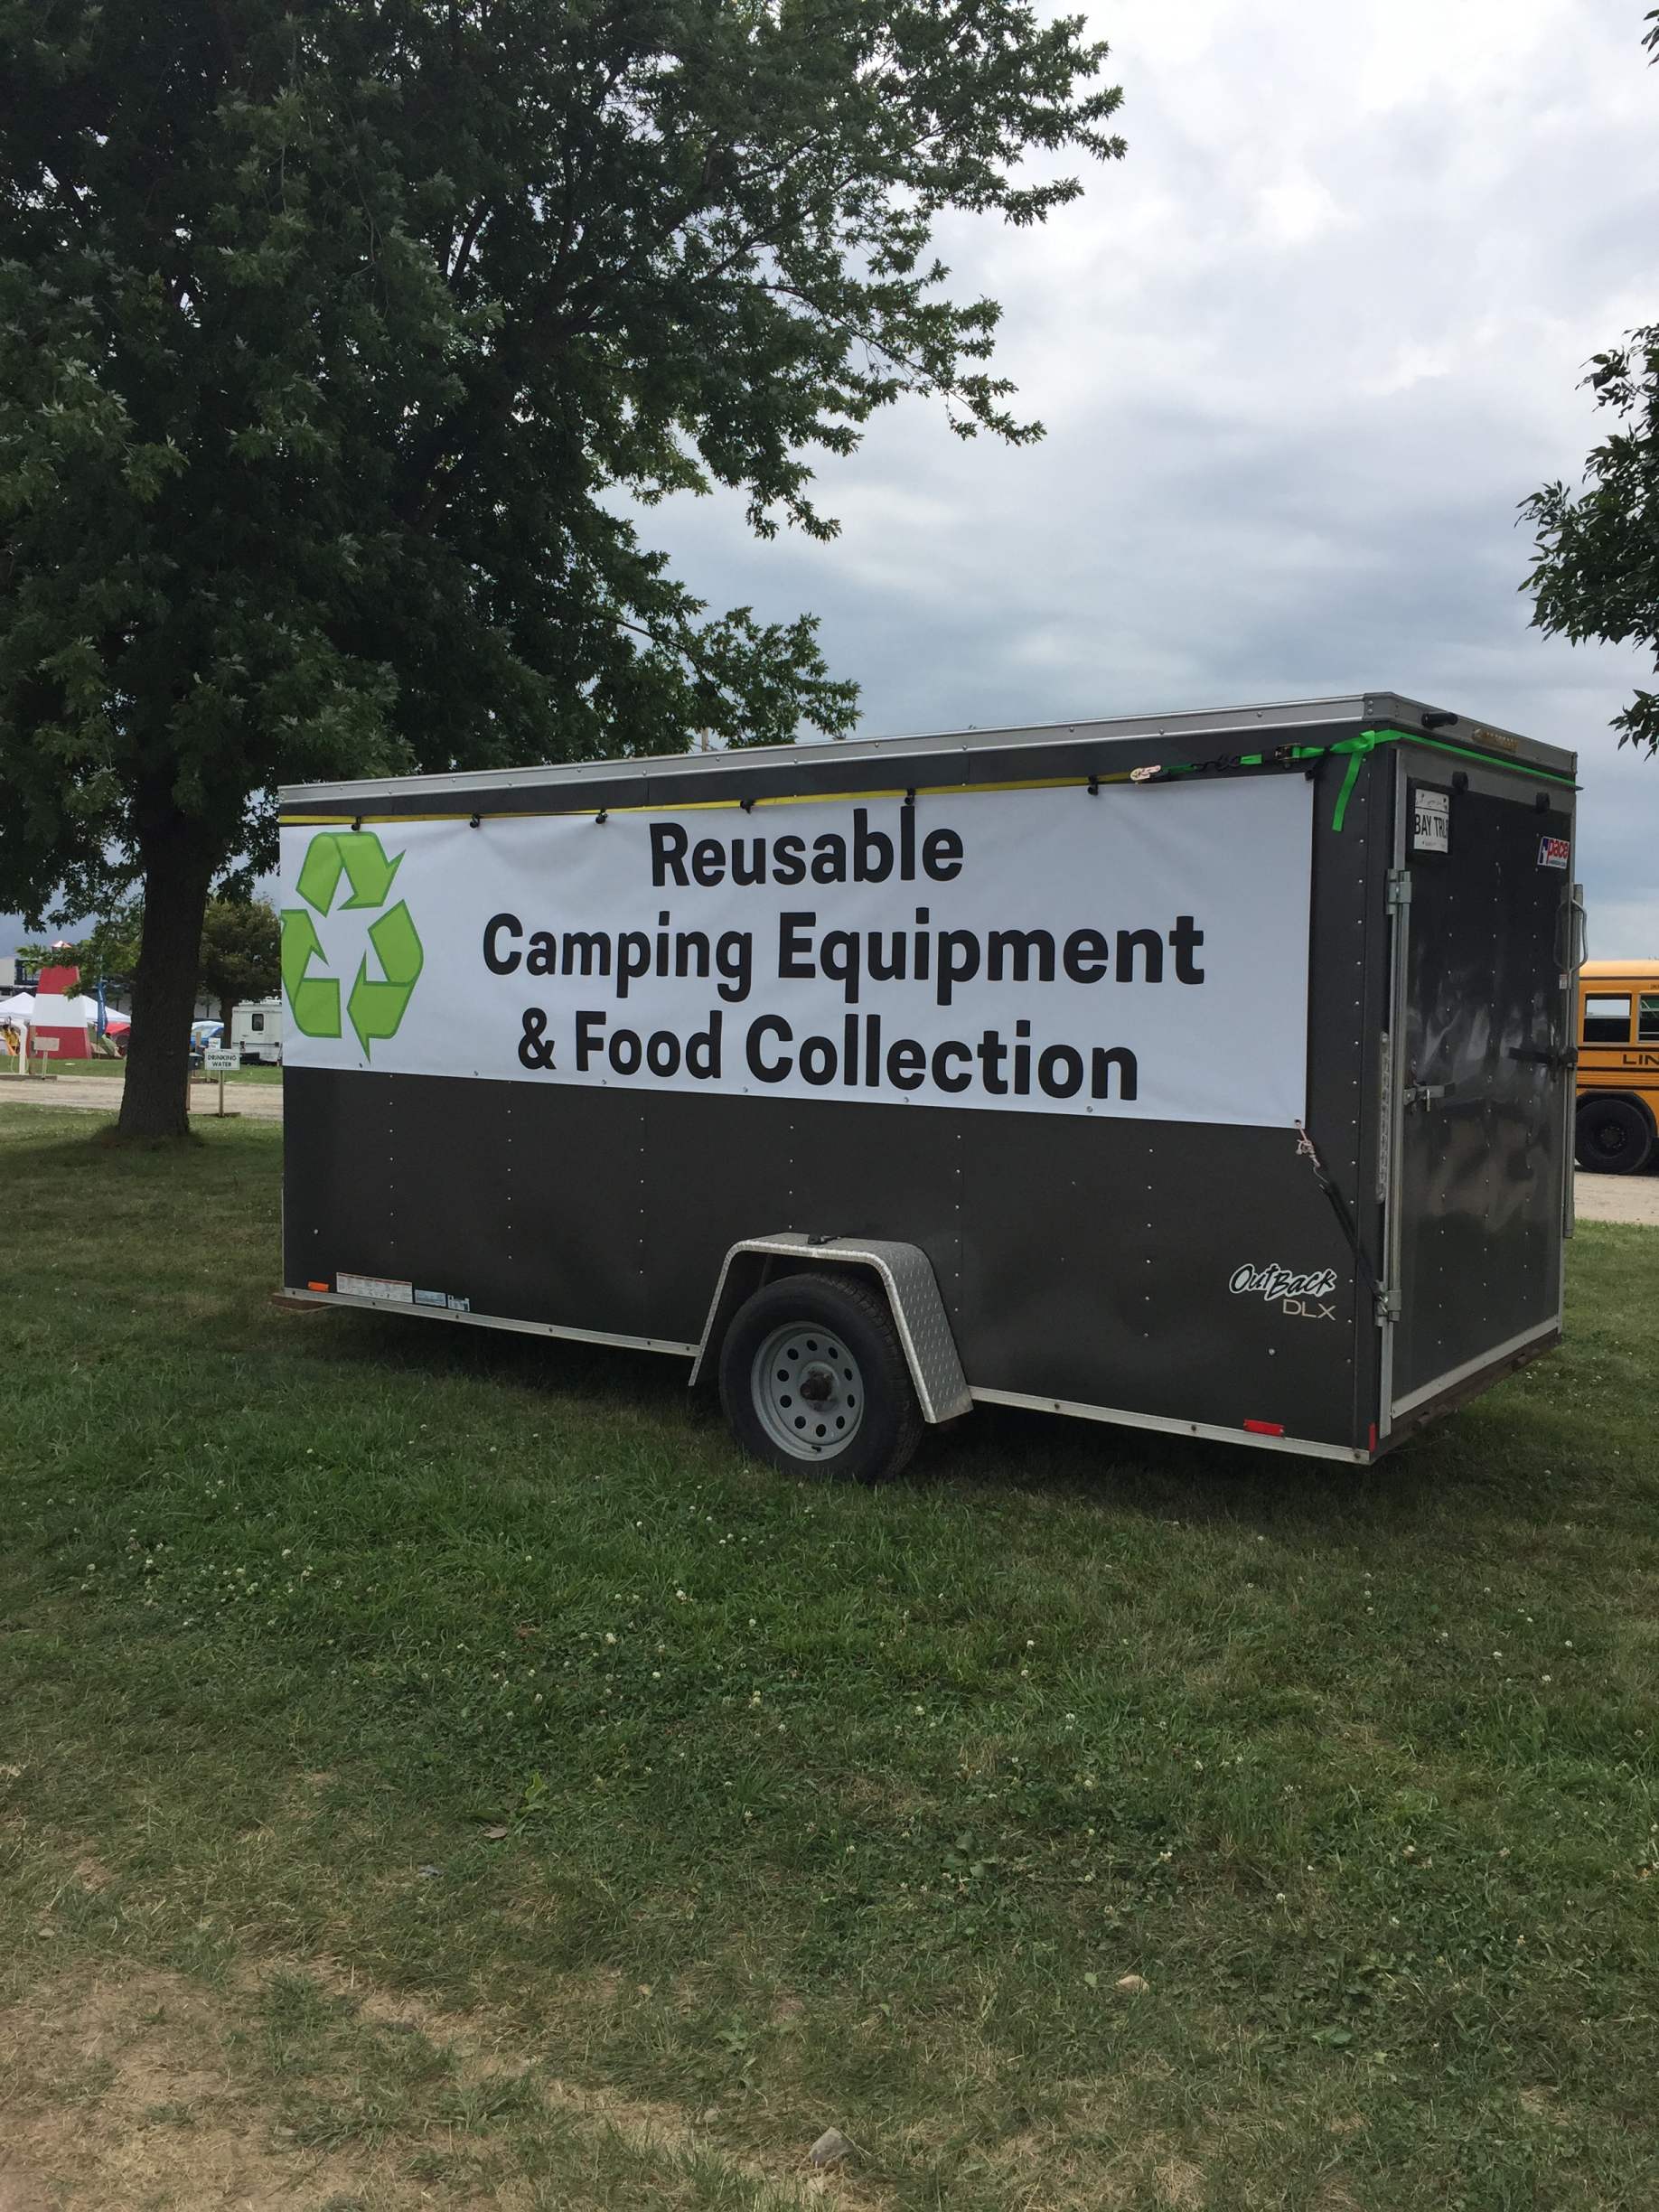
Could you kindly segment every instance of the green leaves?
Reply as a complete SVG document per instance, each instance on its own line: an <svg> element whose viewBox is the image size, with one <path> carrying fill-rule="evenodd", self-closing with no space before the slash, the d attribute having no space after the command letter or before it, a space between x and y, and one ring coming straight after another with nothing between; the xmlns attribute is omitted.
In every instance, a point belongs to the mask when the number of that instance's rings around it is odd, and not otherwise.
<svg viewBox="0 0 1659 2212"><path fill-rule="evenodd" d="M645 0L346 5L343 0L157 0L156 7L0 0L0 905L90 907L136 875L272 861L272 792L282 782L683 748L699 733L754 744L850 727L857 694L827 669L811 615L775 623L711 608L672 576L629 518L678 490L738 489L755 530L834 531L814 500L813 458L851 451L872 413L911 393L940 401L961 433L1033 437L991 364L995 303L954 297L931 243L938 218L961 210L1034 223L1081 189L1045 155L1115 159L1117 102L1081 15L1049 20L1018 0Z"/></svg>
<svg viewBox="0 0 1659 2212"><path fill-rule="evenodd" d="M1633 333L1623 345L1597 357L1585 382L1618 425L1588 457L1584 492L1575 494L1561 482L1547 485L1523 504L1522 511L1535 530L1537 558L1524 586L1533 594L1535 625L1580 642L1594 639L1640 644L1659 657L1659 325ZM1621 741L1659 751L1659 695L1641 689L1614 722Z"/></svg>

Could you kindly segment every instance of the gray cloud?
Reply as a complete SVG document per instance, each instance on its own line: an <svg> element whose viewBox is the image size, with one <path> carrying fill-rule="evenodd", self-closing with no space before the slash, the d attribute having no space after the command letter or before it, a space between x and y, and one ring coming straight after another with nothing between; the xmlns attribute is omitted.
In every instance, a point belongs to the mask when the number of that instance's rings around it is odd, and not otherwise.
<svg viewBox="0 0 1659 2212"><path fill-rule="evenodd" d="M1581 853L1601 950L1659 951L1659 767L1617 753L1607 726L1642 664L1620 651L1570 649L1529 629L1518 501L1549 476L1575 476L1598 426L1578 381L1589 355L1636 320L1659 316L1659 83L1638 48L1642 10L1616 0L1286 0L1248 12L1225 0L1141 0L1097 13L1127 91L1130 155L1036 238L958 224L944 241L961 290L990 290L1008 308L1003 359L1049 437L1024 453L961 443L919 402L881 421L858 456L823 471L824 501L844 524L835 545L750 542L734 501L684 501L645 520L701 594L776 615L815 608L833 664L862 683L866 729L888 732L1395 687L1579 749L1584 762Z"/></svg>
<svg viewBox="0 0 1659 2212"><path fill-rule="evenodd" d="M1659 74L1645 67L1637 0L1129 0L1094 11L1128 95L1129 161L1090 176L1086 198L1035 236L961 221L942 240L960 293L990 291L1007 307L1003 362L1049 437L1024 452L952 438L935 410L914 402L879 420L858 456L823 470L823 501L844 525L835 544L750 539L733 499L680 500L641 519L700 595L780 617L815 609L833 667L863 685L865 728L875 733L1252 700L1391 686L1580 750L1584 774L1579 866L1591 892L1598 950L1659 952L1659 767L1617 753L1606 725L1642 669L1635 655L1542 640L1517 590L1529 559L1516 503L1547 477L1576 475L1598 426L1578 381L1589 355L1636 322L1659 316Z"/></svg>

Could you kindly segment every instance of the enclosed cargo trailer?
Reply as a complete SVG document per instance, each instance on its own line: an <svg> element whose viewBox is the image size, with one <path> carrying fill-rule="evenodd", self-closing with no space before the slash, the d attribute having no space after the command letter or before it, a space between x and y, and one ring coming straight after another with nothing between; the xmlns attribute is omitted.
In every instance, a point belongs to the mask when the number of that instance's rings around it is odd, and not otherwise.
<svg viewBox="0 0 1659 2212"><path fill-rule="evenodd" d="M1279 707L291 788L281 793L286 1059L285 1280L292 1297L668 1353L719 1390L739 1439L782 1466L876 1479L901 1467L923 1427L989 1401L1361 1464L1558 1339L1571 1198L1574 755L1389 693Z"/></svg>

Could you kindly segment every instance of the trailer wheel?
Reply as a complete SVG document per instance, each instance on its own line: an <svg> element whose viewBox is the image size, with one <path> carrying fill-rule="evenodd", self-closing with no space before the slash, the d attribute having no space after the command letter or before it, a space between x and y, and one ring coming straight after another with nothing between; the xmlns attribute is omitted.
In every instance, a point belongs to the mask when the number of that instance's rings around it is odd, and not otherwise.
<svg viewBox="0 0 1659 2212"><path fill-rule="evenodd" d="M893 1479L907 1466L921 1439L924 1422L886 1301L862 1283L814 1272L784 1277L755 1291L734 1317L722 1345L719 1372L720 1400L730 1429L742 1448L785 1470L873 1484Z"/></svg>
<svg viewBox="0 0 1659 2212"><path fill-rule="evenodd" d="M1643 1111L1629 1100L1615 1096L1587 1101L1579 1110L1576 1121L1576 1154L1579 1165L1587 1169L1617 1174L1639 1173L1647 1164L1653 1149L1653 1131Z"/></svg>

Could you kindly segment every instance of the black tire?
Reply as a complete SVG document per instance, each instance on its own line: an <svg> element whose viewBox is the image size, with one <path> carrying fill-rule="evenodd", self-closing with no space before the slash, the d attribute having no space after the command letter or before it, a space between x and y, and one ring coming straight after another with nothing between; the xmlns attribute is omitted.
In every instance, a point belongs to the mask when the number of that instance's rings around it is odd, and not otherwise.
<svg viewBox="0 0 1659 2212"><path fill-rule="evenodd" d="M858 1279L811 1271L787 1276L755 1291L739 1310L726 1332L719 1362L719 1393L726 1420L741 1448L790 1474L876 1484L891 1480L906 1467L925 1427L886 1299ZM757 1373L762 1354L771 1346L764 1378ZM805 1387L791 1388L798 1375Z"/></svg>
<svg viewBox="0 0 1659 2212"><path fill-rule="evenodd" d="M1638 1173L1647 1166L1654 1146L1654 1129L1645 1113L1633 1101L1618 1096L1589 1099L1579 1108L1576 1122L1576 1157L1580 1167L1588 1170L1624 1175Z"/></svg>

